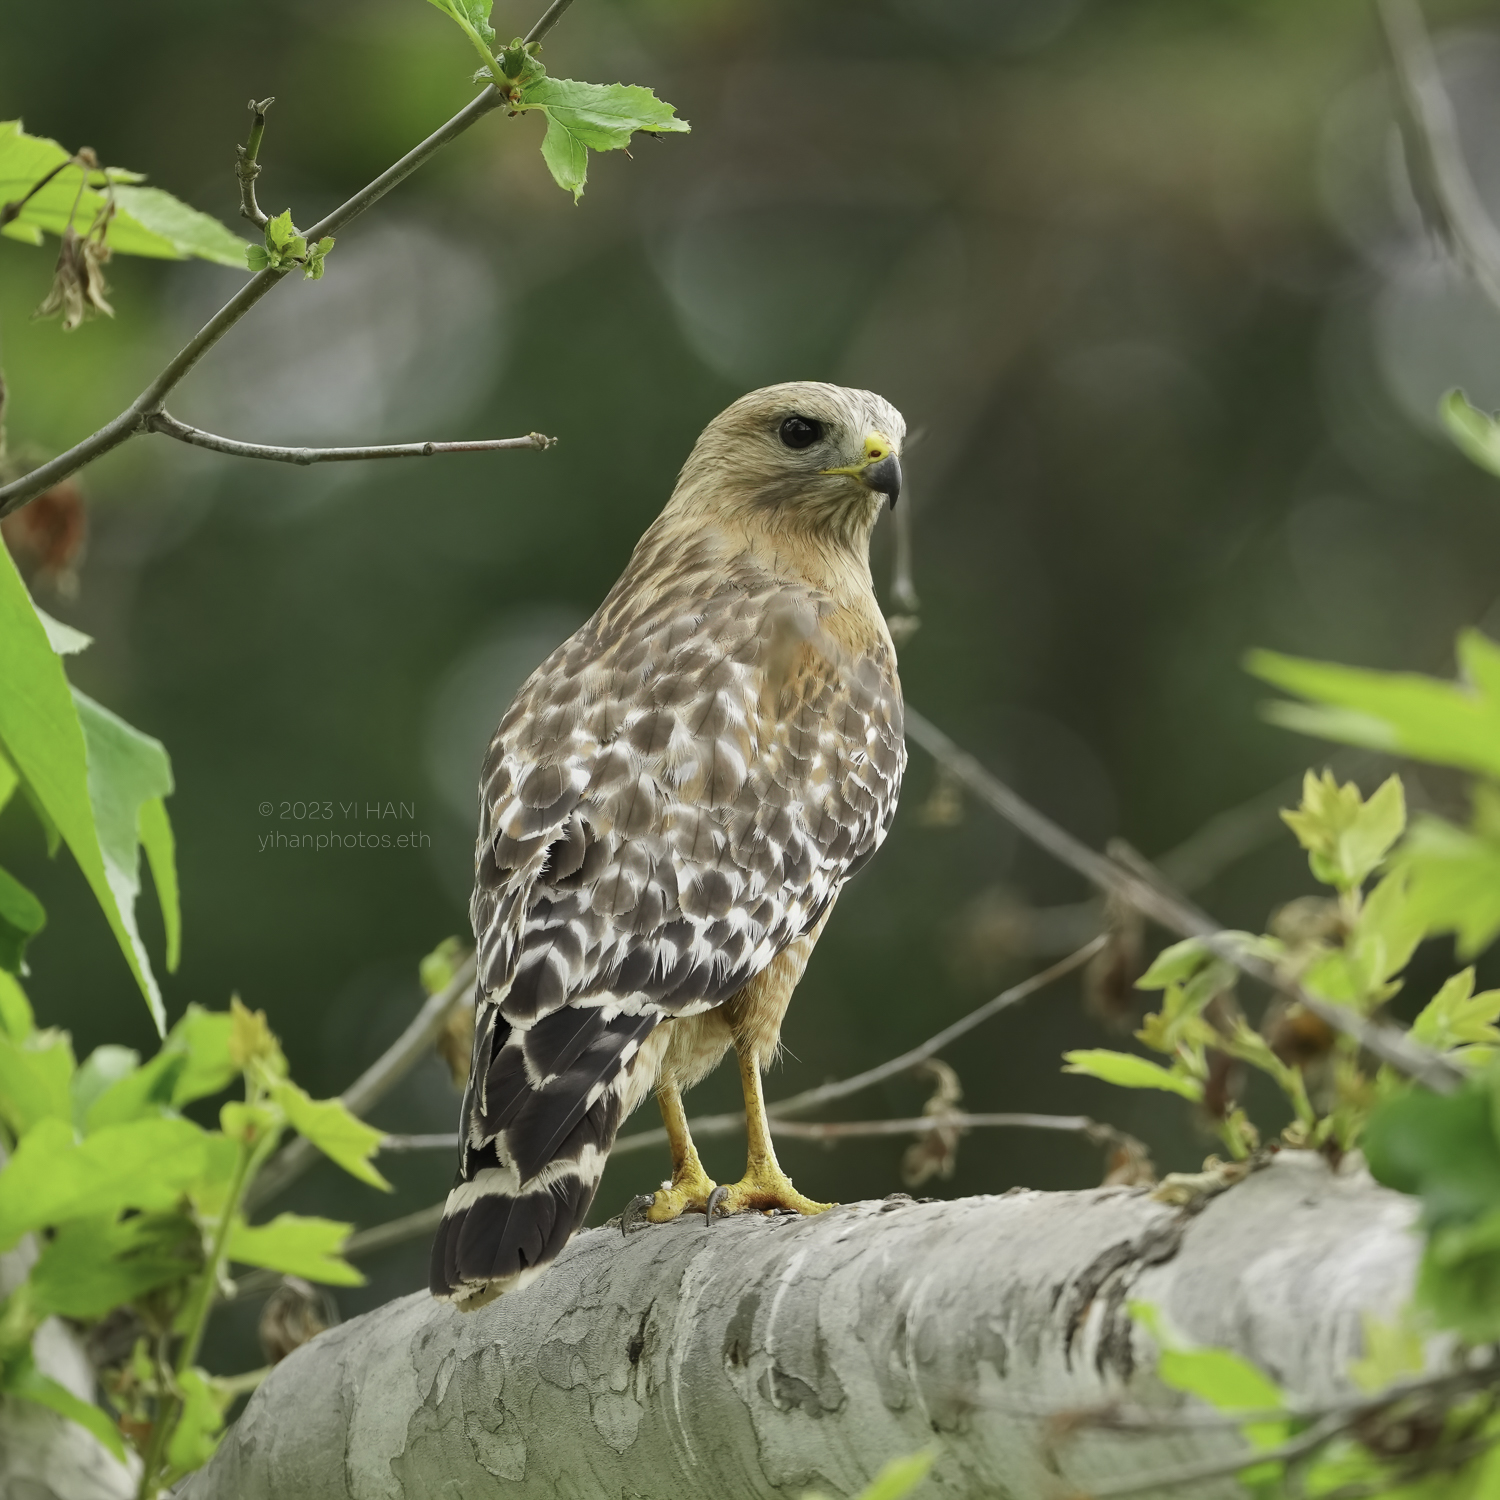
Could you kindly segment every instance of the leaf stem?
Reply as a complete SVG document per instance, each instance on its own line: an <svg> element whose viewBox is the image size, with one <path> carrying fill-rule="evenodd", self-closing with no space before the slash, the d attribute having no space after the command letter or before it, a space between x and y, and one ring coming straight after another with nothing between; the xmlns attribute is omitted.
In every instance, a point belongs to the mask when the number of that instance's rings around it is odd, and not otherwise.
<svg viewBox="0 0 1500 1500"><path fill-rule="evenodd" d="M184 1334L168 1385L165 1380L143 1467L139 1492L140 1500L157 1500L167 1448L182 1410L181 1380L196 1363L226 1258L229 1238L249 1185L274 1148L281 1131L272 1128L253 1144L242 1142L231 1180L204 1264L195 1283L187 1311ZM165 1374L165 1361L158 1361L158 1374Z"/></svg>

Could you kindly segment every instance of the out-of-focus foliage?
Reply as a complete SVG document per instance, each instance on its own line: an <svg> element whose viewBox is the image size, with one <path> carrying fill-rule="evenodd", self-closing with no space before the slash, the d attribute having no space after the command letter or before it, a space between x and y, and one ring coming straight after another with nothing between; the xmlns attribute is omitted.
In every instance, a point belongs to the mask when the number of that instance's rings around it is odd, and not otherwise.
<svg viewBox="0 0 1500 1500"><path fill-rule="evenodd" d="M112 252L170 259L196 257L232 267L243 263L245 244L216 219L197 211L158 188L140 186L144 175L120 168L101 168L66 151L55 140L27 135L18 119L0 123L0 234L40 247L46 234L62 237L69 228L85 230L100 223L100 238Z"/></svg>
<svg viewBox="0 0 1500 1500"><path fill-rule="evenodd" d="M68 1033L38 1027L18 982L0 973L0 1141L8 1158L0 1168L0 1254L28 1234L39 1236L41 1249L25 1278L0 1303L0 1391L48 1406L83 1424L123 1459L127 1435L146 1463L142 1494L150 1496L211 1456L228 1407L243 1385L214 1378L197 1365L207 1313L233 1263L338 1285L358 1286L364 1279L340 1254L351 1224L283 1212L261 1226L245 1222L245 1195L286 1130L296 1130L353 1175L378 1187L387 1185L369 1163L381 1137L334 1100L313 1101L287 1077L287 1062L263 1015L237 1003L221 1014L191 1006L147 1063L134 1050L104 1044L77 1065ZM119 1417L119 1425L36 1369L31 1340L43 1320L54 1315L131 1334L101 1373ZM242 1078L245 1099L221 1105L218 1130L206 1129L182 1113L193 1102L218 1094ZM180 1352L169 1359L172 1335L181 1335Z"/></svg>

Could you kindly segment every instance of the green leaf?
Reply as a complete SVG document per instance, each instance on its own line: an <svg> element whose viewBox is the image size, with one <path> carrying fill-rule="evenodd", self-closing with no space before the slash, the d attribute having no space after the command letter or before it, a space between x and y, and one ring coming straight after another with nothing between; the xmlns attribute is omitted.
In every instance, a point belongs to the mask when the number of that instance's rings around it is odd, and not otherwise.
<svg viewBox="0 0 1500 1500"><path fill-rule="evenodd" d="M513 106L519 111L541 110L549 123L541 152L558 185L573 193L575 202L581 197L586 179L588 150L609 150L627 147L634 132L689 132L689 123L677 117L673 106L658 99L648 88L624 84L600 85L542 76L522 89Z"/></svg>
<svg viewBox="0 0 1500 1500"><path fill-rule="evenodd" d="M1384 858L1405 827L1406 818L1403 787L1398 777L1391 776L1366 802L1353 782L1341 786L1329 770L1320 777L1310 771L1305 775L1301 807L1281 815L1306 850L1314 877L1345 892L1359 888Z"/></svg>
<svg viewBox="0 0 1500 1500"><path fill-rule="evenodd" d="M1262 651L1252 652L1246 662L1249 672L1321 707L1276 704L1267 705L1267 718L1301 732L1407 755L1500 779L1500 690L1492 664L1500 655L1500 648L1474 630L1459 637L1458 651L1471 683L1451 683L1416 674L1383 672L1299 659Z"/></svg>
<svg viewBox="0 0 1500 1500"><path fill-rule="evenodd" d="M83 1132L90 1109L101 1095L138 1070L141 1055L133 1049L107 1043L95 1049L78 1068L72 1077L70 1087L71 1108L70 1117L76 1129Z"/></svg>
<svg viewBox="0 0 1500 1500"><path fill-rule="evenodd" d="M122 911L120 893L138 887L134 844L138 802L128 812L129 866L115 862L123 852L117 817L110 819L109 839L103 839L96 823L95 792L114 810L122 799L111 794L113 764L92 764L76 701L7 550L0 546L0 683L0 741L8 760L21 775L28 794L65 839L102 908L160 1029L164 1029L160 997L128 903ZM160 746L137 735L142 744L154 746L160 758L153 796L170 789L170 773ZM105 749L102 710L93 719L99 754ZM112 720L128 737L136 734L120 721Z"/></svg>
<svg viewBox="0 0 1500 1500"><path fill-rule="evenodd" d="M9 1371L3 1388L5 1393L46 1407L85 1428L123 1464L127 1459L124 1441L117 1426L101 1408L76 1396L59 1382L39 1372L29 1358L18 1367Z"/></svg>
<svg viewBox="0 0 1500 1500"><path fill-rule="evenodd" d="M379 1148L384 1134L355 1117L339 1099L314 1101L299 1086L284 1080L271 1089L272 1097L282 1107L291 1126L347 1172L364 1182L389 1191L391 1186L371 1164L370 1159Z"/></svg>
<svg viewBox="0 0 1500 1500"><path fill-rule="evenodd" d="M26 202L18 217L2 230L7 236L39 246L45 233L60 236L71 218L77 231L83 234L106 205L105 181L113 182L116 211L107 229L107 244L117 253L176 259L196 257L236 267L244 264L244 243L220 222L189 207L161 189L140 187L141 175L118 167L89 172L89 185L79 194L82 168L68 165ZM26 135L19 121L0 122L0 203L20 200L53 168L70 156L55 140Z"/></svg>
<svg viewBox="0 0 1500 1500"><path fill-rule="evenodd" d="M335 245L334 237L324 237L308 249L304 269L304 279L320 280L324 274L326 257Z"/></svg>
<svg viewBox="0 0 1500 1500"><path fill-rule="evenodd" d="M76 1220L60 1227L46 1243L30 1274L33 1297L40 1311L83 1320L97 1319L153 1291L195 1274L202 1265L201 1239L193 1223L182 1215L139 1215L115 1222L107 1218Z"/></svg>
<svg viewBox="0 0 1500 1500"><path fill-rule="evenodd" d="M107 1217L127 1208L160 1211L172 1208L182 1194L201 1182L209 1164L207 1134L194 1124L179 1117L157 1117L103 1127L76 1144L71 1126L61 1119L44 1118L21 1139L9 1163L0 1172L0 1252L13 1246L24 1233L77 1218Z"/></svg>
<svg viewBox="0 0 1500 1500"><path fill-rule="evenodd" d="M1433 1229L1418 1275L1415 1300L1432 1314L1440 1326L1454 1329L1467 1341L1478 1345L1500 1339L1500 1205L1474 1222L1439 1225Z"/></svg>
<svg viewBox="0 0 1500 1500"><path fill-rule="evenodd" d="M1128 1311L1158 1345L1157 1377L1170 1388L1198 1397L1221 1411L1272 1411L1286 1406L1286 1397L1278 1385L1249 1361L1225 1349L1196 1349L1172 1333L1159 1309L1141 1301L1128 1302ZM1262 1447L1272 1447L1284 1442L1289 1434L1288 1422L1250 1423L1243 1429L1248 1440Z"/></svg>
<svg viewBox="0 0 1500 1500"><path fill-rule="evenodd" d="M178 1049L166 1047L147 1063L123 1077L102 1093L87 1109L83 1123L85 1133L137 1119L158 1116L172 1111L178 1082L187 1065L187 1055Z"/></svg>
<svg viewBox="0 0 1500 1500"><path fill-rule="evenodd" d="M137 829L140 842L146 853L163 918L166 943L166 968L174 974L180 964L181 944L181 923L180 898L175 858L175 840L163 800L158 796L142 802L139 809Z"/></svg>
<svg viewBox="0 0 1500 1500"><path fill-rule="evenodd" d="M74 1071L74 1059L68 1034L51 1029L33 1033L19 1043L8 1037L0 1037L0 1116L18 1139L43 1120L70 1122L72 1114L70 1084Z"/></svg>
<svg viewBox="0 0 1500 1500"><path fill-rule="evenodd" d="M340 1256L353 1225L283 1212L267 1224L253 1227L238 1221L232 1228L228 1248L230 1260L304 1277L309 1280L334 1285L364 1285L366 1278Z"/></svg>
<svg viewBox="0 0 1500 1500"><path fill-rule="evenodd" d="M1367 1311L1362 1314L1364 1355L1350 1365L1350 1376L1363 1393L1373 1395L1398 1382L1422 1373L1425 1367L1424 1344L1420 1330L1416 1327L1407 1309L1403 1310L1392 1323L1386 1323Z"/></svg>
<svg viewBox="0 0 1500 1500"><path fill-rule="evenodd" d="M172 1103L179 1107L194 1100L217 1093L228 1085L241 1071L231 1054L233 1019L229 1013L209 1011L191 1003L173 1028L168 1040L170 1045L179 1045L186 1050L187 1063L175 1084Z"/></svg>
<svg viewBox="0 0 1500 1500"><path fill-rule="evenodd" d="M1414 1041L1438 1050L1449 1051L1467 1044L1487 1047L1500 1045L1500 1031L1495 1024L1500 1018L1500 989L1474 994L1475 970L1470 967L1450 977L1414 1020L1410 1033Z"/></svg>
<svg viewBox="0 0 1500 1500"><path fill-rule="evenodd" d="M875 1477L853 1500L905 1500L927 1476L937 1456L931 1450L924 1450L910 1455L897 1457L884 1464ZM809 1493L802 1500L822 1500L821 1496Z"/></svg>
<svg viewBox="0 0 1500 1500"><path fill-rule="evenodd" d="M1092 1076L1122 1087L1158 1089L1178 1094L1194 1102L1200 1102L1203 1096L1203 1085L1196 1080L1168 1070L1151 1061L1136 1056L1103 1049L1069 1051L1063 1055L1066 1062L1065 1072Z"/></svg>
<svg viewBox="0 0 1500 1500"><path fill-rule="evenodd" d="M1369 1121L1363 1143L1369 1168L1378 1181L1399 1191L1421 1197L1424 1207L1424 1221L1430 1226L1471 1223L1500 1205L1500 1147L1493 1124L1494 1097L1489 1080L1474 1080L1448 1096L1416 1091L1396 1096L1378 1105Z"/></svg>
<svg viewBox="0 0 1500 1500"><path fill-rule="evenodd" d="M1412 910L1431 933L1454 932L1460 958L1471 958L1489 945L1500 932L1500 838L1460 828L1434 816L1418 819L1398 855L1399 866L1409 877Z"/></svg>
<svg viewBox="0 0 1500 1500"><path fill-rule="evenodd" d="M0 869L0 968L17 975L22 970L26 945L46 924L45 909L31 892L5 870Z"/></svg>
<svg viewBox="0 0 1500 1500"><path fill-rule="evenodd" d="M196 258L236 268L242 266L246 242L218 220L191 207L158 187L125 185L116 187L117 217L122 214L169 244L178 258ZM113 224L108 239L113 249L120 250Z"/></svg>
<svg viewBox="0 0 1500 1500"><path fill-rule="evenodd" d="M18 980L8 973L0 971L0 1033L14 1042L24 1042L35 1030L33 1013L27 997Z"/></svg>
<svg viewBox="0 0 1500 1500"><path fill-rule="evenodd" d="M440 943L419 962L419 978L425 993L430 996L438 994L451 983L467 952L467 945L457 937L451 935Z"/></svg>
<svg viewBox="0 0 1500 1500"><path fill-rule="evenodd" d="M1442 397L1439 404L1439 415L1455 443L1470 460L1492 473L1500 475L1500 427L1492 417L1471 405L1460 390L1452 389Z"/></svg>
<svg viewBox="0 0 1500 1500"><path fill-rule="evenodd" d="M170 862L170 850L162 845L157 818L166 823L161 800L174 789L168 754L159 741L140 732L74 688L73 695L87 751L89 793L106 874L123 924L140 956L142 971L151 982L148 997L160 1032L165 1030L164 1010L135 921L135 902L141 888L139 850L143 810L154 801L159 811L146 811L145 821L150 823L159 858ZM164 919L170 942L181 922L176 907L176 879L174 867L157 888L171 903L170 914Z"/></svg>
<svg viewBox="0 0 1500 1500"><path fill-rule="evenodd" d="M1144 990L1159 990L1191 978L1215 956L1212 949L1200 938L1187 938L1171 945L1158 953L1146 972L1136 982L1136 988Z"/></svg>
<svg viewBox="0 0 1500 1500"><path fill-rule="evenodd" d="M191 1368L178 1377L178 1387L183 1399L183 1405L168 1445L169 1481L202 1467L212 1456L218 1445L231 1395L220 1387L199 1368Z"/></svg>

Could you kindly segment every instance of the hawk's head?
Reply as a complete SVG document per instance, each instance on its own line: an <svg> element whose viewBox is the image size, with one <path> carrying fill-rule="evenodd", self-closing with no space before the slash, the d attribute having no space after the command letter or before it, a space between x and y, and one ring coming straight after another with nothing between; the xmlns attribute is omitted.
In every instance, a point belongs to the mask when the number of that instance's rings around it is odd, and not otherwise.
<svg viewBox="0 0 1500 1500"><path fill-rule="evenodd" d="M732 404L706 427L685 464L669 509L715 513L726 520L736 511L776 529L813 530L854 546L865 542L885 500L894 506L901 488L900 451L905 432L905 421L892 405L874 393L814 382L790 382L753 391Z"/></svg>

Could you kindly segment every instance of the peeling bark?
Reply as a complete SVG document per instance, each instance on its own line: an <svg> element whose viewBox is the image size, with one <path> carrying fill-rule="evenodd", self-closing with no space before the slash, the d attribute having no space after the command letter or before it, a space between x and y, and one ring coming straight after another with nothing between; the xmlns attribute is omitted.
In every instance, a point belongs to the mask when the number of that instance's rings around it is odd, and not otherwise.
<svg viewBox="0 0 1500 1500"><path fill-rule="evenodd" d="M639 1231L626 1240L609 1227L581 1235L539 1283L467 1316L418 1293L322 1334L279 1366L253 1398L211 1464L182 1487L183 1500L384 1500L480 1496L686 1500L856 1492L890 1458L935 1443L940 1456L923 1495L1048 1500L1098 1480L1238 1451L1233 1431L1064 1432L1035 1413L1091 1406L1112 1397L1169 1410L1181 1401L1152 1378L1150 1343L1131 1326L1126 1299L1153 1301L1192 1340L1236 1350L1262 1365L1297 1398L1314 1403L1349 1394L1348 1365L1360 1352L1362 1311L1390 1318L1409 1295L1419 1250L1412 1202L1308 1155L1287 1155L1194 1211L1159 1204L1144 1189L1038 1192L922 1204L900 1199L850 1205L809 1220L748 1216L707 1226L700 1217ZM1240 1494L1232 1479L1175 1492L1204 1497Z"/></svg>

